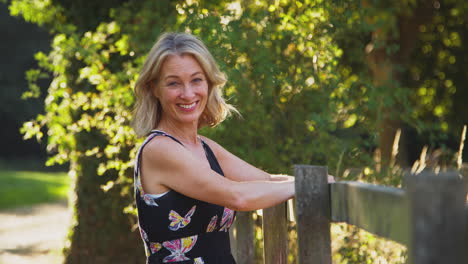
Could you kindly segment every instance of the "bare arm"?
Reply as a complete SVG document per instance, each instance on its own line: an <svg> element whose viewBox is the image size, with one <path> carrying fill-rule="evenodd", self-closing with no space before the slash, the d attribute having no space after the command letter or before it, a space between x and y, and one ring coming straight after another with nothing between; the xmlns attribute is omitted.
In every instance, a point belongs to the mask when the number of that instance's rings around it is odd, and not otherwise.
<svg viewBox="0 0 468 264"><path fill-rule="evenodd" d="M170 139L161 137L151 141L143 150L142 161L142 183L146 191L151 193L151 190L166 188L172 189L189 197L227 207L240 211L247 211L270 207L280 203L294 196L294 183L293 179L275 182L269 181L269 175L256 168L254 170L246 165L248 171L260 171L259 175L265 175L263 180L260 176L258 180L243 182L235 181L227 177L223 177L211 169L206 163L199 160L190 152L184 147Z"/></svg>
<svg viewBox="0 0 468 264"><path fill-rule="evenodd" d="M292 176L280 174L270 174L253 166L239 158L225 149L214 141L204 137L204 139L209 145L213 150L221 166L226 177L232 180L237 181L245 182L246 181L265 180L272 181L294 181L294 177ZM328 183L335 182L335 181L333 176L329 175L328 178Z"/></svg>
<svg viewBox="0 0 468 264"><path fill-rule="evenodd" d="M262 170L255 167L234 155L212 140L204 137L205 142L207 142L215 154L221 166L226 177L232 180L241 182L262 180L267 181L289 181L294 180L293 177L285 175L272 175Z"/></svg>

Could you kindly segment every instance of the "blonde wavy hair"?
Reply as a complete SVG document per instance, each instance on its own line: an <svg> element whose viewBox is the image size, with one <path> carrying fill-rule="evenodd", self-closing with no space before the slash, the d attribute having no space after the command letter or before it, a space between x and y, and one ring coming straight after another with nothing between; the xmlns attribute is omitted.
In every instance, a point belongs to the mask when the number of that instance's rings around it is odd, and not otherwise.
<svg viewBox="0 0 468 264"><path fill-rule="evenodd" d="M226 75L220 71L218 66L213 57L201 40L191 34L183 33L163 33L150 51L141 71L135 86L136 101L132 125L135 131L138 136L145 136L153 129L158 126L162 115L162 109L159 100L153 95L153 91L156 87L163 63L168 56L175 55L191 55L198 61L205 73L208 83L208 97L207 104L201 116L198 124L199 128L206 126L213 127L220 123L230 114L238 111L231 105L226 103L222 95L222 90L227 80Z"/></svg>

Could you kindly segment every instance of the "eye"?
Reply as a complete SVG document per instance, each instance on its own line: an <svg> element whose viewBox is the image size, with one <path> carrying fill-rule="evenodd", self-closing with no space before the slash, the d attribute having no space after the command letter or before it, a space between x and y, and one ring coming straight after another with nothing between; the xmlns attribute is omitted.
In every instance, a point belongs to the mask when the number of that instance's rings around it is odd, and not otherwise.
<svg viewBox="0 0 468 264"><path fill-rule="evenodd" d="M170 86L176 86L178 83L174 81L168 83L165 85Z"/></svg>
<svg viewBox="0 0 468 264"><path fill-rule="evenodd" d="M203 80L202 78L201 78L196 78L191 81L197 83L204 81Z"/></svg>

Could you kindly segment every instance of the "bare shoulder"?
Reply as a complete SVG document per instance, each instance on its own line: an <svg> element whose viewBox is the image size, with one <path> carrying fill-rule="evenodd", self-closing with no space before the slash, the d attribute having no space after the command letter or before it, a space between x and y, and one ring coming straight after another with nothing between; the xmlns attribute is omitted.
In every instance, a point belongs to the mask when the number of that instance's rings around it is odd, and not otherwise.
<svg viewBox="0 0 468 264"><path fill-rule="evenodd" d="M222 177L214 177L216 173L210 168L209 164L199 159L188 149L179 143L170 138L164 137L159 137L149 142L143 151L142 162L141 166L142 172L142 180L143 188L150 193L161 193L170 189L174 190L189 197L213 203L220 195L222 191L226 189L226 180Z"/></svg>
<svg viewBox="0 0 468 264"><path fill-rule="evenodd" d="M180 154L180 152L184 150L182 145L172 139L165 136L158 136L149 141L145 146L142 151L142 159L150 161L149 165L150 164L154 165L161 164L167 164L168 161L175 161L179 160L173 158Z"/></svg>
<svg viewBox="0 0 468 264"><path fill-rule="evenodd" d="M156 136L149 141L143 149L142 152L144 154L156 154L160 153L169 147L173 146L173 143L178 144L178 143L171 139L165 136Z"/></svg>
<svg viewBox="0 0 468 264"><path fill-rule="evenodd" d="M167 186L167 180L175 175L178 175L184 178L191 174L191 168L195 167L199 168L203 165L198 164L198 160L193 158L193 155L183 146L179 143L168 137L163 136L154 138L149 142L147 144L142 151L142 162L141 166L143 175L146 175L147 179L151 178L155 182Z"/></svg>

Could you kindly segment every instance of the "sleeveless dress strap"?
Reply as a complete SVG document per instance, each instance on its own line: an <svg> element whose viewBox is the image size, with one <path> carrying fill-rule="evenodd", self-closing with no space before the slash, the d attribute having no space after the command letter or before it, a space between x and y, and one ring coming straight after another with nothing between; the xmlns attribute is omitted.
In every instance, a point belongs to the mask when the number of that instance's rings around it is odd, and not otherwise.
<svg viewBox="0 0 468 264"><path fill-rule="evenodd" d="M213 169L219 173L220 175L224 176L224 173L217 159L212 150L209 146L204 140L200 138L201 141L204 149L205 150L205 154L209 162Z"/></svg>
<svg viewBox="0 0 468 264"><path fill-rule="evenodd" d="M152 130L150 133L150 135L154 134L158 135L162 135L170 138L177 142L183 146L183 145L178 139L167 133L163 131L159 130Z"/></svg>
<svg viewBox="0 0 468 264"><path fill-rule="evenodd" d="M135 165L134 168L134 175L135 189L137 189L138 188L140 183L139 179L140 173L140 166L143 148L155 137L160 135L168 137L172 139L183 146L183 144L177 139L171 135L159 130L152 130L144 141L140 147L137 152Z"/></svg>

